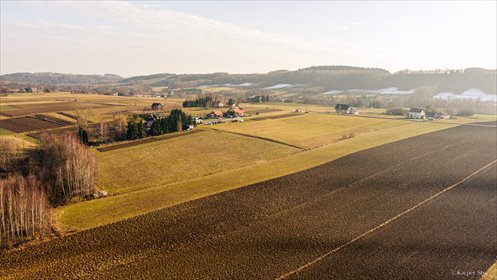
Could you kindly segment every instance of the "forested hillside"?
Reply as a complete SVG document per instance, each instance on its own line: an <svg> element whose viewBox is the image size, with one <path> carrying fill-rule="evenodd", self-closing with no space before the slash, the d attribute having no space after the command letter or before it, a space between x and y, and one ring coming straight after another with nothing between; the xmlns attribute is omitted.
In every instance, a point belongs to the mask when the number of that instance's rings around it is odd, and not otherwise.
<svg viewBox="0 0 497 280"><path fill-rule="evenodd" d="M496 94L497 81L496 70L489 70L477 68L470 68L462 70L411 71L407 70L393 73L383 69L346 66L315 66L292 71L282 70L270 72L265 74L238 74L220 73L198 74L156 74L126 78L111 74L99 75L82 75L51 73L17 73L0 76L0 82L5 83L12 83L29 86L38 85L83 85L120 86L163 87L181 88L208 85L237 85L245 83L251 83L250 87L257 88L262 88L280 84L302 85L308 87L318 87L323 90L376 89L392 87L397 87L402 90L408 90L428 86L439 92L444 91L459 93L470 88L478 88L489 94Z"/></svg>

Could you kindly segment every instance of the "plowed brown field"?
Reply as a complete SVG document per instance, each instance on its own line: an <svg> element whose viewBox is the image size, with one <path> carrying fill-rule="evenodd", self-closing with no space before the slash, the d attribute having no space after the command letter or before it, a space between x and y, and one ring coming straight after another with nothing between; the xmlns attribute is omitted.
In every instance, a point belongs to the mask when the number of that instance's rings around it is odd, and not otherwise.
<svg viewBox="0 0 497 280"><path fill-rule="evenodd" d="M22 117L18 118L12 118L8 119L0 120L0 128L6 129L17 133L22 132L37 130L44 129L61 127L61 125L54 122L47 121L43 120L33 117Z"/></svg>
<svg viewBox="0 0 497 280"><path fill-rule="evenodd" d="M458 272L483 271L491 265L497 254L497 218L496 157L497 137L495 127L461 126L400 141L363 151L305 171L171 207L109 225L85 231L20 250L0 253L0 277L16 279L66 279L70 278L121 279L273 279L278 277L316 279L462 279ZM473 279L480 276L470 276L463 279Z"/></svg>
<svg viewBox="0 0 497 280"><path fill-rule="evenodd" d="M82 106L85 108L100 108L104 107L115 106L110 104L101 103L85 102L58 102L54 103L28 104L15 104L16 109L2 111L1 114L12 117L42 113L62 111L70 111L77 110L78 106Z"/></svg>

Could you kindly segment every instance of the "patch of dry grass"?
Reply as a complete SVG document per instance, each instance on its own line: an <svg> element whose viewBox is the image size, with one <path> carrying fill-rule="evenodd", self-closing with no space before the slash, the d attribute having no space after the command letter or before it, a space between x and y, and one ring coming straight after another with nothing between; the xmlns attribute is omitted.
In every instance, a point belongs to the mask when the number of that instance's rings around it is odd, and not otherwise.
<svg viewBox="0 0 497 280"><path fill-rule="evenodd" d="M299 151L290 147L261 140L227 133L211 131L187 135L181 137L154 142L97 154L101 179L101 186L112 193L122 193L147 188L161 186L176 182L189 180L227 170L231 170L254 164L258 162L276 159Z"/></svg>

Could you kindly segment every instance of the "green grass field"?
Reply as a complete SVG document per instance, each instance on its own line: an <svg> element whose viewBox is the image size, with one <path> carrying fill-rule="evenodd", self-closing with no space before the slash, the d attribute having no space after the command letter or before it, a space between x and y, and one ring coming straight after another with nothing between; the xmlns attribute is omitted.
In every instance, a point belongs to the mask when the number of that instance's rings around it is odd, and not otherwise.
<svg viewBox="0 0 497 280"><path fill-rule="evenodd" d="M8 105L0 105L0 112L11 110L16 109L16 107Z"/></svg>
<svg viewBox="0 0 497 280"><path fill-rule="evenodd" d="M0 136L4 136L14 134L16 133L2 128L0 128Z"/></svg>
<svg viewBox="0 0 497 280"><path fill-rule="evenodd" d="M202 176L189 176L172 183L150 183L140 190L91 201L70 205L56 209L57 220L60 226L67 231L82 230L103 225L194 199L297 172L319 165L361 150L418 135L454 126L455 125L429 122L413 122L399 121L395 124L381 125L381 123L369 123L377 129L365 133L359 134L352 138L325 145L302 152L290 152L285 156L274 159L274 155L265 155L266 160L252 160L252 164L234 169L228 169L212 174L206 173ZM236 136L235 143L239 141L261 141L255 146L249 145L251 151L245 153L268 154L267 146L263 146L264 141L242 136L220 133L212 135L227 137ZM135 164L128 171L123 170L110 176L124 182L128 186L128 190L136 187L126 182L127 178L118 179L119 176L134 176L142 178L147 176L148 169L142 173L138 171L139 164ZM115 158L124 160L123 151L116 150ZM164 165L160 159L149 165L160 166ZM156 176L165 176L165 182L171 181L169 175L161 175L159 171ZM199 161L211 159L200 155L195 155ZM357 122L362 122L365 118L349 118ZM105 175L106 170L104 166L101 170L103 178L110 175ZM177 141L188 141L185 137L179 137ZM116 184L114 191L118 191L120 187ZM221 159L225 154L217 154ZM267 121L253 122L261 124ZM339 119L344 118L339 116L333 116ZM277 146L286 147L278 144L271 144ZM132 149L138 149L142 146L137 146ZM203 134L196 134L197 138ZM125 174L132 171L132 175ZM359 123L354 125L360 127ZM297 119L300 117L291 117Z"/></svg>
<svg viewBox="0 0 497 280"><path fill-rule="evenodd" d="M261 140L215 131L207 131L196 134L187 135L176 138L164 140L106 152L97 153L101 178L100 187L114 194L165 185L180 181L188 180L212 174L226 170L233 170L253 164L257 164L292 154L298 151L297 149Z"/></svg>
<svg viewBox="0 0 497 280"><path fill-rule="evenodd" d="M242 123L229 123L215 127L219 129L234 132L250 134L276 140L309 149L340 141L352 133L357 136L381 129L408 125L406 121L371 118L362 118L351 116L347 116L327 114L303 114L305 115L277 119L273 119L261 121L254 121Z"/></svg>

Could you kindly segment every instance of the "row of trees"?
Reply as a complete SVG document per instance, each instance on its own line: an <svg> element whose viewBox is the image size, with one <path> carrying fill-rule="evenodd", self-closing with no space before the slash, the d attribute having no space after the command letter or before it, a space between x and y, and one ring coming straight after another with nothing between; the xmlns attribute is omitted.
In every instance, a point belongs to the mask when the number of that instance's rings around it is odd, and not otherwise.
<svg viewBox="0 0 497 280"><path fill-rule="evenodd" d="M194 100L185 100L183 103L183 107L212 107L212 106L215 101L213 97L211 96L206 96L204 97L198 97Z"/></svg>
<svg viewBox="0 0 497 280"><path fill-rule="evenodd" d="M192 117L184 112L180 109L173 109L170 113L170 115L165 117L157 117L150 115L135 115L129 120L127 128L126 137L127 140L141 139L147 136L155 136L174 132L178 132L182 131L187 128L188 125L193 125L193 121ZM148 121L152 121L152 124L147 129L146 124Z"/></svg>
<svg viewBox="0 0 497 280"><path fill-rule="evenodd" d="M143 138L147 136L145 125L146 125L144 119L136 115L134 115L128 122L126 133L126 139L129 140L139 139Z"/></svg>
<svg viewBox="0 0 497 280"><path fill-rule="evenodd" d="M0 245L5 246L27 239L41 237L49 233L50 225L50 207L64 204L68 202L74 197L84 197L96 192L97 168L95 155L74 136L68 135L61 136L45 135L39 147L30 151L26 159L27 165L22 169L15 169L16 174L10 174L0 181ZM10 161L6 159L6 164L17 164L17 161Z"/></svg>

